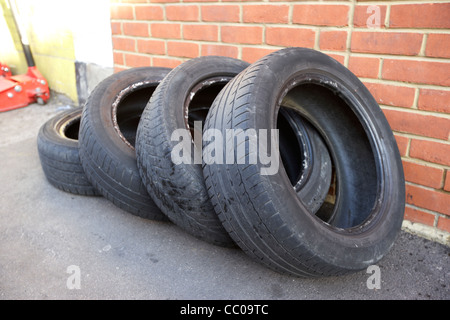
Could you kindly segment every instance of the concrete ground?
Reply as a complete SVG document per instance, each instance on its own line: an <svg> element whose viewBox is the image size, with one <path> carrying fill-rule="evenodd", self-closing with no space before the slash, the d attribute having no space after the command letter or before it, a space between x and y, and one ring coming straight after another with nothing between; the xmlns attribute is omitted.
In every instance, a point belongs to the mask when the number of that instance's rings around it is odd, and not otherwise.
<svg viewBox="0 0 450 320"><path fill-rule="evenodd" d="M34 105L0 114L0 299L8 300L39 299L166 299L211 300L258 299L270 300L337 299L421 299L450 300L450 248L403 231L391 251L378 265L380 273L380 289L370 289L367 284L372 274L362 271L348 276L313 279L304 279L278 274L253 261L239 249L227 249L205 243L190 236L173 224L145 220L122 211L104 198L78 196L60 191L48 183L40 166L36 143L37 131L46 120L68 107L65 102L55 98L45 106Z"/></svg>

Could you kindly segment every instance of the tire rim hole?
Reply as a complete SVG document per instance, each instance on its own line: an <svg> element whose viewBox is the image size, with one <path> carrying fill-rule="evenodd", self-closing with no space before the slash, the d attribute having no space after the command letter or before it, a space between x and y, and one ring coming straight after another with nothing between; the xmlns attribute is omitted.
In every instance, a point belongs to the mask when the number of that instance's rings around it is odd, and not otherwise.
<svg viewBox="0 0 450 320"><path fill-rule="evenodd" d="M311 147L309 138L305 137L304 133L296 129L297 125L295 122L294 115L287 110L287 108L281 107L277 121L277 128L279 132L280 154L282 162L291 183L295 190L298 191L301 187L303 183L305 175L307 175L312 161L311 156Z"/></svg>
<svg viewBox="0 0 450 320"><path fill-rule="evenodd" d="M125 96L122 96L118 102L116 108L113 108L113 115L117 124L116 130L123 141L132 148L134 149L138 125L142 114L153 93L156 88L157 84L153 83L138 86L134 85L127 88L124 90L130 89Z"/></svg>
<svg viewBox="0 0 450 320"><path fill-rule="evenodd" d="M328 202L327 208L334 203L330 193L332 178L333 164L325 143L318 132L307 120L294 110L287 107L282 106L279 111L277 121L277 127L279 131L280 156L283 166L291 184L297 196L311 214L320 214L320 218L327 223L330 217L329 211L319 210L324 206L324 202Z"/></svg>
<svg viewBox="0 0 450 320"><path fill-rule="evenodd" d="M375 152L369 131L355 113L354 99L351 95L344 92L337 94L336 88L326 86L320 76L308 74L303 76L308 80L295 79L287 87L286 94L280 104L296 110L314 126L325 142L330 154L332 162L332 176L328 193L326 199L314 216L337 232L351 232L362 229L372 218L373 209L376 205L379 188L379 170L375 161ZM306 97L326 97L329 103L325 104L304 103ZM324 123L341 122L346 124L340 126L341 131L331 132ZM332 135L339 135L341 144L337 145ZM323 118L318 120L318 115ZM316 109L320 109L319 114ZM320 79L314 79L315 76Z"/></svg>
<svg viewBox="0 0 450 320"><path fill-rule="evenodd" d="M207 114L214 101L214 100L223 88L233 77L222 76L224 77L215 77L209 78L198 83L192 88L185 102L185 111L186 125L190 131L193 138L196 130L194 128L195 121L201 121L203 127ZM199 132L200 136L203 132Z"/></svg>
<svg viewBox="0 0 450 320"><path fill-rule="evenodd" d="M74 140L78 140L79 134L80 122L81 116L80 116L73 119L65 124L62 129L62 136L64 136L67 138Z"/></svg>

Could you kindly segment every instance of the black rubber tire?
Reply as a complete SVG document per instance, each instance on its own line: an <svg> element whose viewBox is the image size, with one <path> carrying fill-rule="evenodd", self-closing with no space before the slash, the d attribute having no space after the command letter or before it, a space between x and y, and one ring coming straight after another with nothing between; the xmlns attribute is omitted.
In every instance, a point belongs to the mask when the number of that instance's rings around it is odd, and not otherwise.
<svg viewBox="0 0 450 320"><path fill-rule="evenodd" d="M79 127L82 110L82 108L76 108L61 112L54 116L43 124L38 132L37 141L38 152L42 168L47 179L53 186L59 189L73 194L91 196L98 196L100 195L88 180L81 164L79 154L78 139Z"/></svg>
<svg viewBox="0 0 450 320"><path fill-rule="evenodd" d="M130 69L113 74L99 83L89 96L83 109L80 127L80 134L79 139L81 163L90 182L103 196L111 201L120 208L134 215L153 220L167 220L167 218L154 203L143 184L138 171L134 146L137 128L140 117L148 101L156 88L170 70L166 68L148 67L139 67Z"/></svg>
<svg viewBox="0 0 450 320"><path fill-rule="evenodd" d="M204 166L204 176L211 199L221 221L235 241L248 255L279 272L306 277L338 275L362 270L378 262L391 248L401 228L405 203L405 190L402 163L394 136L382 111L370 93L354 74L332 58L315 50L300 48L290 48L280 50L265 57L250 66L224 88L216 99L208 114L204 130L215 128L223 132L230 128L272 129L275 125L279 107L284 106L298 112L314 126L325 141L333 161L336 174L336 201L326 219L310 213L297 195L284 169L273 175L260 175L262 165L210 164Z"/></svg>
<svg viewBox="0 0 450 320"><path fill-rule="evenodd" d="M196 113L186 118L200 120L205 117L207 111L221 88L240 72L246 68L249 64L240 60L225 57L207 56L188 60L174 69L168 74L155 91L149 103L143 113L138 127L136 148L138 163L142 178L156 204L169 218L175 224L197 238L216 245L228 247L235 245L221 224L210 202L203 178L201 164L195 164L193 160L190 164L173 164L170 151L179 143L171 140L172 133L177 129L190 129L189 125L185 119L189 111ZM193 147L192 138L189 142Z"/></svg>

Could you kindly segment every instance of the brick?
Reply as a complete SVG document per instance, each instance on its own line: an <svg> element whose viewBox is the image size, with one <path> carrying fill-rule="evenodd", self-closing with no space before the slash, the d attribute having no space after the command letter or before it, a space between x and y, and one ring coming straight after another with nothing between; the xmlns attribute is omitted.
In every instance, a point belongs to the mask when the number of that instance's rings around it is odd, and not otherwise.
<svg viewBox="0 0 450 320"><path fill-rule="evenodd" d="M119 52L115 52L114 50L113 55L114 64L122 65L126 64L124 62L124 54Z"/></svg>
<svg viewBox="0 0 450 320"><path fill-rule="evenodd" d="M415 95L415 89L413 88L397 86L388 84L374 83L370 83L364 82L365 86L367 87L379 104L408 108L412 108L413 106Z"/></svg>
<svg viewBox="0 0 450 320"><path fill-rule="evenodd" d="M405 208L404 219L415 223L419 223L424 224L430 226L434 226L435 216L435 215L425 211L407 206Z"/></svg>
<svg viewBox="0 0 450 320"><path fill-rule="evenodd" d="M138 39L137 42L138 53L157 54L161 54L161 55L165 54L165 43L164 41L156 40L142 39Z"/></svg>
<svg viewBox="0 0 450 320"><path fill-rule="evenodd" d="M429 34L428 37L427 41L425 54L430 57L450 58L450 34Z"/></svg>
<svg viewBox="0 0 450 320"><path fill-rule="evenodd" d="M345 56L336 54L332 54L328 53L330 54L326 54L342 64L343 66L345 62Z"/></svg>
<svg viewBox="0 0 450 320"><path fill-rule="evenodd" d="M252 63L269 54L272 52L276 51L276 49L266 49L260 48L244 47L242 50L242 60Z"/></svg>
<svg viewBox="0 0 450 320"><path fill-rule="evenodd" d="M450 86L450 77L448 76L450 73L450 63L429 61L396 60L392 59L385 59L383 65L382 78L388 80L402 81L414 83L433 84L443 86Z"/></svg>
<svg viewBox="0 0 450 320"><path fill-rule="evenodd" d="M292 46L313 48L315 41L315 31L310 29L293 28L283 27L266 27L266 43L270 45L285 46Z"/></svg>
<svg viewBox="0 0 450 320"><path fill-rule="evenodd" d="M450 232L450 218L441 216L438 217L437 228L439 229L448 232Z"/></svg>
<svg viewBox="0 0 450 320"><path fill-rule="evenodd" d="M372 6L364 5L356 5L355 7L353 19L353 24L355 27L366 28L377 28L376 23L377 21L373 20L372 18L376 12L372 10L367 10ZM379 24L380 22L379 28L385 28L385 23L387 6L383 5L376 5L379 9Z"/></svg>
<svg viewBox="0 0 450 320"><path fill-rule="evenodd" d="M260 26L221 26L221 36L222 42L230 43L251 44L261 44L263 40L263 28Z"/></svg>
<svg viewBox="0 0 450 320"><path fill-rule="evenodd" d="M135 11L136 19L139 20L155 21L164 19L164 14L163 9L161 6L155 5L147 5L143 6L135 7Z"/></svg>
<svg viewBox="0 0 450 320"><path fill-rule="evenodd" d="M111 4L110 11L110 16L112 20L116 19L120 19L133 20L134 18L133 6L131 5L123 5Z"/></svg>
<svg viewBox="0 0 450 320"><path fill-rule="evenodd" d="M247 23L288 23L289 5L266 5L243 5L243 21Z"/></svg>
<svg viewBox="0 0 450 320"><path fill-rule="evenodd" d="M395 131L408 133L440 139L447 140L450 132L450 119L443 118L437 116L427 115L405 111L400 111L388 109L382 109L393 131Z"/></svg>
<svg viewBox="0 0 450 320"><path fill-rule="evenodd" d="M176 39L180 39L181 37L181 26L180 24L160 23L152 23L150 27L151 29L151 33L152 37L161 38Z"/></svg>
<svg viewBox="0 0 450 320"><path fill-rule="evenodd" d="M217 0L185 0L182 2L217 2Z"/></svg>
<svg viewBox="0 0 450 320"><path fill-rule="evenodd" d="M424 110L440 112L446 113L450 113L450 91L437 90L431 89L420 89L419 93L418 106L419 109Z"/></svg>
<svg viewBox="0 0 450 320"><path fill-rule="evenodd" d="M346 49L347 36L347 32L345 31L321 31L320 33L320 37L319 46L321 50L326 50L345 51Z"/></svg>
<svg viewBox="0 0 450 320"><path fill-rule="evenodd" d="M450 3L429 3L425 4L407 4L391 5L390 19L389 24L390 28L450 28Z"/></svg>
<svg viewBox="0 0 450 320"><path fill-rule="evenodd" d="M181 57L194 58L199 56L199 45L195 43L187 42L176 42L168 41L167 44L167 49L168 55L173 56Z"/></svg>
<svg viewBox="0 0 450 320"><path fill-rule="evenodd" d="M216 25L209 25L205 24L199 25L191 25L187 24L183 26L183 33L184 39L188 40L211 41L218 41L219 31L219 27Z"/></svg>
<svg viewBox="0 0 450 320"><path fill-rule="evenodd" d="M444 170L440 168L437 168L411 162L403 161L403 166L404 170L405 180L411 182L425 186L431 187L437 189L441 188L442 184L442 181Z"/></svg>
<svg viewBox="0 0 450 320"><path fill-rule="evenodd" d="M446 144L438 142L432 141L412 139L409 153L410 157L434 163L450 166L450 144Z"/></svg>
<svg viewBox="0 0 450 320"><path fill-rule="evenodd" d="M423 208L445 214L450 215L450 206L448 205L450 202L450 194L434 190L426 189L419 186L412 185L406 184L406 203Z"/></svg>
<svg viewBox="0 0 450 320"><path fill-rule="evenodd" d="M196 5L174 5L172 6L167 6L166 9L166 16L167 20L174 21L199 21L199 7Z"/></svg>
<svg viewBox="0 0 450 320"><path fill-rule="evenodd" d="M117 50L128 51L135 51L135 39L130 38L126 38L114 36L112 37L113 47L113 48Z"/></svg>
<svg viewBox="0 0 450 320"><path fill-rule="evenodd" d="M126 54L125 55L125 62L126 66L133 67L150 66L151 64L151 58L148 56L139 55L135 54L128 53Z"/></svg>
<svg viewBox="0 0 450 320"><path fill-rule="evenodd" d="M124 35L134 36L147 37L150 35L149 30L149 24L146 22L124 22L123 25L123 31Z"/></svg>
<svg viewBox="0 0 450 320"><path fill-rule="evenodd" d="M446 170L446 176L443 189L446 191L450 191L450 170Z"/></svg>
<svg viewBox="0 0 450 320"><path fill-rule="evenodd" d="M153 3L178 3L181 1L179 0L148 0L148 2Z"/></svg>
<svg viewBox="0 0 450 320"><path fill-rule="evenodd" d="M312 25L327 26L333 26L337 27L342 26L347 26L349 19L349 6L343 5L329 5L307 4L301 4L297 5L294 5L293 10L292 22L298 24Z"/></svg>
<svg viewBox="0 0 450 320"><path fill-rule="evenodd" d="M204 56L208 56L212 55L219 56L225 56L233 58L238 58L238 56L239 52L238 47L234 46L220 45L207 44L203 44L201 47L201 55Z"/></svg>
<svg viewBox="0 0 450 320"><path fill-rule="evenodd" d="M179 59L170 58L154 57L152 59L153 63L151 64L154 66L161 67L174 68L181 64L183 61Z"/></svg>
<svg viewBox="0 0 450 320"><path fill-rule="evenodd" d="M409 142L410 139L406 137L394 134L394 136L396 140L400 155L402 156L406 156Z"/></svg>
<svg viewBox="0 0 450 320"><path fill-rule="evenodd" d="M420 51L421 48L423 35L418 33L380 32L364 32L356 31L352 33L351 46L351 52L370 53L392 54L396 55L417 55Z"/></svg>
<svg viewBox="0 0 450 320"><path fill-rule="evenodd" d="M240 22L240 10L239 6L235 5L203 5L201 8L201 12L202 20L208 22Z"/></svg>
<svg viewBox="0 0 450 320"><path fill-rule="evenodd" d="M360 77L371 78L378 78L380 59L376 58L360 57L350 56L348 66L349 70L353 72L356 76Z"/></svg>
<svg viewBox="0 0 450 320"><path fill-rule="evenodd" d="M122 26L121 22L111 22L111 33L114 35L118 35L122 34Z"/></svg>

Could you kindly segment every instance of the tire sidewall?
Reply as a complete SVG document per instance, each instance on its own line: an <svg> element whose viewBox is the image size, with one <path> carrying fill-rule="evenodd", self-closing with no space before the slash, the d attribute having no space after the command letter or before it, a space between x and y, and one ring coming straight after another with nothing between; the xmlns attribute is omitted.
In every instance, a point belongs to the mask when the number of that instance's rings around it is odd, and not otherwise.
<svg viewBox="0 0 450 320"><path fill-rule="evenodd" d="M64 111L54 116L43 124L39 131L37 139L37 147L42 169L48 181L55 187L66 192L79 195L84 195L99 196L100 194L92 185L86 176L80 160L78 139L68 137L66 134L69 127L80 122L82 111L82 107Z"/></svg>
<svg viewBox="0 0 450 320"><path fill-rule="evenodd" d="M248 64L240 60L226 57L207 56L189 60L184 63L172 71L173 75L167 85L167 89L164 93L163 100L164 109L167 123L166 129L169 134L177 129L190 129L186 126L185 115L185 103L189 96L195 86L203 81L216 77L233 78L243 70ZM200 164L197 166L190 166L195 168L196 176L200 173L200 177L202 177ZM171 150L178 142L170 140L170 136L168 140ZM194 146L193 141L191 141L191 147Z"/></svg>
<svg viewBox="0 0 450 320"><path fill-rule="evenodd" d="M162 100L158 101L151 99L145 111L143 112L149 112L151 108L156 108L162 112L165 124L164 133L164 143L160 145L159 155L166 155L165 162L172 162L171 152L176 145L181 142L172 140L171 136L174 131L180 129L189 129L186 124L185 111L185 103L195 86L203 81L217 77L229 78L233 78L250 64L234 58L211 56L206 56L189 60L172 70L157 89L162 90ZM184 190L186 194L191 194L198 197L199 190L205 189L201 164L192 163L190 164L170 164L176 173L181 166L183 174L188 176L192 182L191 187ZM149 165L147 177L154 188L160 186L156 182L158 178L152 170L152 166ZM151 117L143 117L138 129L138 136L143 137L143 133L144 121L150 121ZM137 152L145 156L145 150L140 150L138 145ZM143 167L147 167L143 158L139 166ZM194 143L193 140L189 142L193 151ZM208 194L204 192L206 199ZM199 202L208 201L204 199Z"/></svg>
<svg viewBox="0 0 450 320"><path fill-rule="evenodd" d="M100 147L104 149L118 161L125 166L137 169L136 160L136 151L120 137L120 130L114 122L113 105L120 94L123 90L139 83L147 83L139 88L156 88L170 69L165 68L147 67L140 67L122 71L111 76L97 86L88 100L85 107L90 108L89 113L89 121L91 124L92 133L96 136L96 141L101 141ZM80 130L84 129L87 113L83 112ZM120 98L119 105L125 96ZM80 142L81 149L83 147L82 140Z"/></svg>
<svg viewBox="0 0 450 320"><path fill-rule="evenodd" d="M69 149L75 149L78 153L78 140L69 138L65 136L61 129L65 124L76 121L80 121L81 119L82 108L76 108L73 110L69 110L61 112L60 114L53 117L49 120L42 126L38 135L39 140L54 144Z"/></svg>

